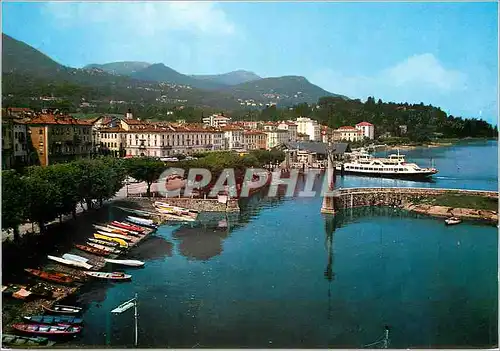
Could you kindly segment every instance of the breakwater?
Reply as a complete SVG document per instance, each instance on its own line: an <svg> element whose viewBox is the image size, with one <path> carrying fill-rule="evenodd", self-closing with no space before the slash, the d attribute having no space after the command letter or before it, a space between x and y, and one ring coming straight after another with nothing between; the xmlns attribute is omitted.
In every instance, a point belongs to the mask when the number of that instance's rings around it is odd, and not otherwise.
<svg viewBox="0 0 500 351"><path fill-rule="evenodd" d="M376 188L352 188L336 189L333 196L325 196L321 211L323 213L334 213L338 210L367 206L395 206L402 207L409 203L447 194L456 195L481 196L482 197L498 199L498 192L490 191L469 190L457 189L421 188Z"/></svg>

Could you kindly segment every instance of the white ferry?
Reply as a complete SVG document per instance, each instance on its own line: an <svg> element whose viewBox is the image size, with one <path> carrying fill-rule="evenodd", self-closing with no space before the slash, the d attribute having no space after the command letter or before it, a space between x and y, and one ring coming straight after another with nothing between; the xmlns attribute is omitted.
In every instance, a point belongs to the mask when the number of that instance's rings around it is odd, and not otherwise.
<svg viewBox="0 0 500 351"><path fill-rule="evenodd" d="M434 168L422 168L414 163L409 163L405 161L404 155L396 154L392 154L385 158L377 158L365 152L362 151L358 153L351 153L349 161L337 166L336 170L341 171L343 170L345 174L351 174L369 176L396 178L416 179L427 178L439 172Z"/></svg>

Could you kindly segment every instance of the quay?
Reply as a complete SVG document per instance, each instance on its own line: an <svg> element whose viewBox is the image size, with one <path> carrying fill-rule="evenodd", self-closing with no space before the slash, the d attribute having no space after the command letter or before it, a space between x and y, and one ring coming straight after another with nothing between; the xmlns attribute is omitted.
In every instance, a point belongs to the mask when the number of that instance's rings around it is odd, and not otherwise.
<svg viewBox="0 0 500 351"><path fill-rule="evenodd" d="M3 333L8 333L13 331L11 325L19 322L23 322L22 316L37 315L45 314L42 306L50 307L69 296L77 293L84 284L94 279L86 276L81 269L71 267L51 261L43 267L38 269L46 271L56 271L69 274L81 278L81 282L74 282L71 286L58 284L53 282L43 281L43 286L53 291L53 299L41 298L37 298L33 300L24 302L16 311L14 316L4 313L2 315ZM106 263L104 257L81 251L73 247L68 253L76 254L89 259L88 263L92 265L91 271L97 271L102 269ZM152 234L155 230L146 227L144 233L136 237L137 239L129 243L129 250L136 246ZM116 254L111 254L105 258L115 259L121 255ZM28 268L38 268L36 267L25 267Z"/></svg>
<svg viewBox="0 0 500 351"><path fill-rule="evenodd" d="M216 199L186 198L178 197L180 198L159 196L153 196L149 198L144 196L134 194L127 197L127 201L133 202L141 206L142 209L154 211L154 207L153 205L155 201L161 201L166 202L171 205L196 210L200 212L240 212L239 203L237 198L230 199L225 203L220 202ZM152 195L158 195L153 193Z"/></svg>
<svg viewBox="0 0 500 351"><path fill-rule="evenodd" d="M489 220L488 221L498 221L498 215L496 211L480 210L474 209L456 208L445 206L417 205L420 201L445 195L462 196L474 196L492 199L498 201L498 192L488 191L457 189L427 188L385 188L374 187L370 188L347 188L335 189L332 196L324 196L321 212L333 214L340 210L359 207L370 206L394 206L421 213L445 217L452 215L464 218Z"/></svg>

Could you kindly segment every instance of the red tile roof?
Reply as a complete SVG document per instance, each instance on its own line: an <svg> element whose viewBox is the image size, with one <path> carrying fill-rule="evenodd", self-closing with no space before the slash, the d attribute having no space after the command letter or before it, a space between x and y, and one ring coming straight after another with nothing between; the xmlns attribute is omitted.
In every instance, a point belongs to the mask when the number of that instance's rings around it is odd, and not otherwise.
<svg viewBox="0 0 500 351"><path fill-rule="evenodd" d="M43 114L39 114L26 123L30 125L37 124L45 124L49 125L53 124L60 125L75 125L88 126L92 126L93 122L90 120L86 120L76 119L71 116L67 115L59 115Z"/></svg>
<svg viewBox="0 0 500 351"><path fill-rule="evenodd" d="M342 126L337 129L339 130L353 130L357 128L350 126L349 126Z"/></svg>
<svg viewBox="0 0 500 351"><path fill-rule="evenodd" d="M372 126L374 125L368 122L362 121L364 122L361 122L355 125L358 126Z"/></svg>

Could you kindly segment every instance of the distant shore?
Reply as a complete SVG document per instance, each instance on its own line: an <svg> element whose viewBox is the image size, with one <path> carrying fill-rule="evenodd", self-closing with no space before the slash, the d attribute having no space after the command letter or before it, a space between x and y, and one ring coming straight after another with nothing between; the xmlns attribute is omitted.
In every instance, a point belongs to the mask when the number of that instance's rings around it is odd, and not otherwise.
<svg viewBox="0 0 500 351"><path fill-rule="evenodd" d="M423 143L409 143L391 145L387 145L386 150L396 150L398 149L403 150L412 150L418 148L433 148L451 146L464 141L477 141L498 140L495 138L476 138L469 137L461 139L455 138L451 138L439 140Z"/></svg>

